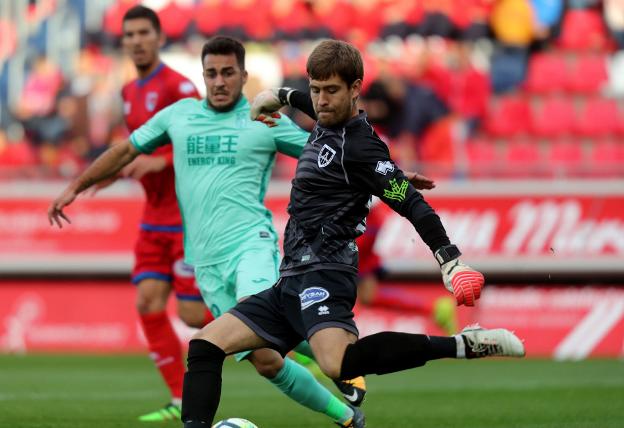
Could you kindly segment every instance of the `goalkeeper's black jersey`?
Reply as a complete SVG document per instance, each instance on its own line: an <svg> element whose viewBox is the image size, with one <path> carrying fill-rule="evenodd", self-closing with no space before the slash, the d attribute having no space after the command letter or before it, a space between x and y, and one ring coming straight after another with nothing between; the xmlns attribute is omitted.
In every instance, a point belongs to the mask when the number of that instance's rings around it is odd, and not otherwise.
<svg viewBox="0 0 624 428"><path fill-rule="evenodd" d="M386 145L377 135L369 123L363 111L340 128L326 128L316 125L299 159L292 187L288 210L290 218L286 227L284 243L284 258L280 268L282 275L287 276L320 269L333 269L357 272L358 260L357 248L354 239L365 231L365 220L371 201L371 195L376 195L397 212L415 223L423 217L434 213L418 191L410 184L403 173L391 159Z"/></svg>

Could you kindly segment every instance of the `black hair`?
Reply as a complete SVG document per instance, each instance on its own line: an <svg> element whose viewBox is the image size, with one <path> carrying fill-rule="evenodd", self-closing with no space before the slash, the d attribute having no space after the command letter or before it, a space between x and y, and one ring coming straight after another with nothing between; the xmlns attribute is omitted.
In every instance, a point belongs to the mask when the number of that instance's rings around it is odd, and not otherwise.
<svg viewBox="0 0 624 428"><path fill-rule="evenodd" d="M137 5L129 9L124 15L122 22L129 20L140 19L142 18L150 21L157 33L161 34L161 25L160 20L158 16L155 11L147 7L141 5Z"/></svg>
<svg viewBox="0 0 624 428"><path fill-rule="evenodd" d="M235 54L239 66L241 70L245 70L245 49L241 42L232 38L224 36L215 36L207 41L203 46L201 55L202 65L206 55L212 54L213 55L224 55Z"/></svg>

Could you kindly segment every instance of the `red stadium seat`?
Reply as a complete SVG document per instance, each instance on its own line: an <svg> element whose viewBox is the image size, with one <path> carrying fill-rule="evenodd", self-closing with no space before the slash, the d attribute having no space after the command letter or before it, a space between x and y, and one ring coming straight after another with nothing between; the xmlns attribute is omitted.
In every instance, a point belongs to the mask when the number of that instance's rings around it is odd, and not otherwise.
<svg viewBox="0 0 624 428"><path fill-rule="evenodd" d="M591 49L600 50L605 48L608 42L602 18L599 12L595 10L575 9L571 9L566 12L562 22L562 29L557 44L560 48L572 50L584 50Z"/></svg>
<svg viewBox="0 0 624 428"><path fill-rule="evenodd" d="M505 168L502 174L509 177L521 177L540 176L544 174L544 170L543 157L537 141L528 139L522 139L511 141L506 145L504 157L505 161Z"/></svg>
<svg viewBox="0 0 624 428"><path fill-rule="evenodd" d="M624 143L612 140L604 140L593 143L590 150L589 163L591 175L599 177L613 177L615 176L624 177Z"/></svg>
<svg viewBox="0 0 624 428"><path fill-rule="evenodd" d="M531 57L528 68L527 76L524 85L529 92L541 94L550 93L565 89L564 86L568 68L566 59L562 55L544 53L546 54L537 54Z"/></svg>
<svg viewBox="0 0 624 428"><path fill-rule="evenodd" d="M496 137L511 137L527 133L530 127L531 112L527 100L519 96L509 96L507 97L502 97L492 103L492 108L486 120L485 128L488 133Z"/></svg>
<svg viewBox="0 0 624 428"><path fill-rule="evenodd" d="M535 106L532 110L532 130L535 135L542 137L552 138L567 135L572 131L575 120L576 112L574 106L570 100L562 98L548 98L543 101L540 106Z"/></svg>
<svg viewBox="0 0 624 428"><path fill-rule="evenodd" d="M477 177L490 176L496 173L501 168L502 160L498 152L496 142L482 138L470 140L466 144L466 152L468 164L468 173L470 177Z"/></svg>
<svg viewBox="0 0 624 428"><path fill-rule="evenodd" d="M595 94L599 92L604 85L608 82L607 65L606 57L602 55L581 55L573 63L569 69L568 75L566 79L566 86L569 91L578 93L589 94Z"/></svg>
<svg viewBox="0 0 624 428"><path fill-rule="evenodd" d="M570 176L579 175L585 171L585 160L583 148L581 143L577 141L564 140L562 141L555 141L548 144L546 158L549 171L553 175L557 177L564 176Z"/></svg>
<svg viewBox="0 0 624 428"><path fill-rule="evenodd" d="M594 98L587 101L583 107L582 107L575 125L575 129L578 134L582 136L595 137L603 137L611 135L618 131L618 123L619 117L617 103L613 100L601 98Z"/></svg>

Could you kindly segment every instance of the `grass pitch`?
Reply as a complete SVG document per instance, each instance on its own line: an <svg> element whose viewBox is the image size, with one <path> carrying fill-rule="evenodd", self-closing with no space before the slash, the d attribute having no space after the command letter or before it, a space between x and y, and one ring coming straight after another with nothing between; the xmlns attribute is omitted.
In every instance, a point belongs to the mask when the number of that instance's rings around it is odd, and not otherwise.
<svg viewBox="0 0 624 428"><path fill-rule="evenodd" d="M371 428L521 428L614 428L624 426L624 360L596 360L572 363L558 363L540 360L482 360L478 361L434 361L424 367L393 375L368 377L369 393L363 407L367 415L367 426ZM31 427L41 428L74 427L78 428L179 427L180 423L141 423L135 420L139 414L156 409L167 401L167 394L147 356L91 356L33 355L29 356L0 356L0 427L12 428ZM237 364L228 360L225 366L223 396L217 418L244 417L254 422L261 428L305 428L334 426L325 417L299 407L280 394L274 387L257 375L248 363Z"/></svg>

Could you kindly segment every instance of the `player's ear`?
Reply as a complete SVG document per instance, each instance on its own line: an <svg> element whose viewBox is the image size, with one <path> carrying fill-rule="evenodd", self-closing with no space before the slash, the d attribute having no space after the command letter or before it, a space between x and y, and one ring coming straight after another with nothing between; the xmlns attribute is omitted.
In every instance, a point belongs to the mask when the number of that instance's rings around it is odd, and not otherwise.
<svg viewBox="0 0 624 428"><path fill-rule="evenodd" d="M248 74L247 70L243 70L242 73L242 80L244 86L247 82L248 78Z"/></svg>
<svg viewBox="0 0 624 428"><path fill-rule="evenodd" d="M353 83L351 87L353 100L357 100L359 97L361 93L362 89L362 80L360 79L356 79Z"/></svg>
<svg viewBox="0 0 624 428"><path fill-rule="evenodd" d="M162 30L159 34L159 48L165 47L164 46L166 42L166 36L164 32Z"/></svg>

